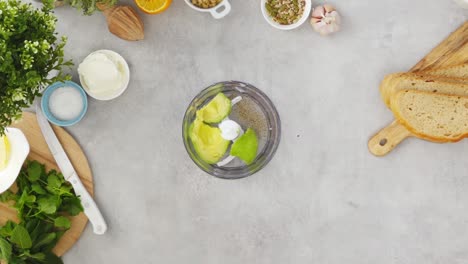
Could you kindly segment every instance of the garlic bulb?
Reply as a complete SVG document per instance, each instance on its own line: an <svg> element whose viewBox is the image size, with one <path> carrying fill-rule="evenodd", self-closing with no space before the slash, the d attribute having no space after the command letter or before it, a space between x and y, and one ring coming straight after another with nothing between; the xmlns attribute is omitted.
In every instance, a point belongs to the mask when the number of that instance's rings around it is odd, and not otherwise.
<svg viewBox="0 0 468 264"><path fill-rule="evenodd" d="M312 16L310 22L315 31L319 32L322 35L327 35L335 32L339 30L341 22L341 18L339 14L333 6L329 5L322 5L324 6L319 6L313 9Z"/></svg>

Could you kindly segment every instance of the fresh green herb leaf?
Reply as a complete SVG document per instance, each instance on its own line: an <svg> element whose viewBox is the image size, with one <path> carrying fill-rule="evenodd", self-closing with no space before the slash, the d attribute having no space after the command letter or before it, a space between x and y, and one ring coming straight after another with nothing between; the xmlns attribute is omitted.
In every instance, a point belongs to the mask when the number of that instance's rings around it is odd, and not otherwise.
<svg viewBox="0 0 468 264"><path fill-rule="evenodd" d="M58 176L54 173L53 173L49 175L47 180L48 184L48 187L50 187L52 192L56 192L61 186L63 182L63 180L60 180Z"/></svg>
<svg viewBox="0 0 468 264"><path fill-rule="evenodd" d="M60 216L56 218L54 222L55 226L59 228L64 228L69 229L71 225L71 221L67 218L63 216Z"/></svg>
<svg viewBox="0 0 468 264"><path fill-rule="evenodd" d="M5 239L0 237L0 252L1 254L0 259L4 260L8 262L10 260L12 253L12 247L10 243Z"/></svg>
<svg viewBox="0 0 468 264"><path fill-rule="evenodd" d="M18 192L15 194L9 192L0 196L3 202L15 202L13 207L17 209L20 224L8 221L4 226L0 227L0 260L4 259L10 264L59 264L63 263L61 259L54 255L52 251L61 237L71 226L71 222L68 217L77 215L83 211L80 199L77 197L69 183L65 181L62 174L52 170L53 171L45 172L45 166L36 162L27 162L17 178Z"/></svg>
<svg viewBox="0 0 468 264"><path fill-rule="evenodd" d="M57 237L57 234L55 233L46 233L48 234L44 234L33 247L34 249L38 249L45 245L49 244L54 241Z"/></svg>
<svg viewBox="0 0 468 264"><path fill-rule="evenodd" d="M5 191L4 193L0 194L0 202L4 203L10 200L15 200L16 196L14 193L9 190Z"/></svg>
<svg viewBox="0 0 468 264"><path fill-rule="evenodd" d="M57 208L55 204L55 201L53 200L49 197L50 198L39 198L37 202L39 210L47 214L52 214L56 212Z"/></svg>
<svg viewBox="0 0 468 264"><path fill-rule="evenodd" d="M36 193L37 194L43 195L46 194L46 190L43 189L40 184L35 183L31 185L31 187L32 191Z"/></svg>
<svg viewBox="0 0 468 264"><path fill-rule="evenodd" d="M31 238L26 228L20 225L16 225L16 226L13 231L10 238L10 241L18 246L22 249L27 249L31 248L32 244Z"/></svg>
<svg viewBox="0 0 468 264"><path fill-rule="evenodd" d="M33 161L27 169L29 178L30 181L33 182L37 181L40 177L42 173L43 168L40 163L36 162L38 161Z"/></svg>
<svg viewBox="0 0 468 264"><path fill-rule="evenodd" d="M83 212L84 208L82 206L80 199L77 197L65 197L63 201L63 205L60 209L68 213L72 216L75 216L82 212Z"/></svg>
<svg viewBox="0 0 468 264"><path fill-rule="evenodd" d="M70 63L64 60L64 49L66 41L66 37L59 38L56 32L56 26L57 18L53 15L53 5L46 5L41 9L37 9L32 5L19 0L0 1L0 88L0 134L4 133L5 128L14 121L21 118L23 108L30 106L36 97L40 95L43 88L55 82L67 80L71 77L62 73L62 67L67 67ZM54 77L50 78L48 73L55 69L59 73ZM82 0L86 1L96 1L94 0ZM34 173L33 177L38 175Z"/></svg>
<svg viewBox="0 0 468 264"><path fill-rule="evenodd" d="M97 10L97 4L100 3L105 4L111 7L117 3L117 0L68 0L68 3L72 6L83 12L83 14L87 15L91 15L93 13Z"/></svg>
<svg viewBox="0 0 468 264"><path fill-rule="evenodd" d="M44 262L42 261L44 261L46 257L45 253L39 252L40 253L31 254L27 255L31 258L42 262L43 264Z"/></svg>
<svg viewBox="0 0 468 264"><path fill-rule="evenodd" d="M14 222L10 221L8 221L4 226L0 228L0 236L5 237L10 237L12 233L14 228L17 225Z"/></svg>

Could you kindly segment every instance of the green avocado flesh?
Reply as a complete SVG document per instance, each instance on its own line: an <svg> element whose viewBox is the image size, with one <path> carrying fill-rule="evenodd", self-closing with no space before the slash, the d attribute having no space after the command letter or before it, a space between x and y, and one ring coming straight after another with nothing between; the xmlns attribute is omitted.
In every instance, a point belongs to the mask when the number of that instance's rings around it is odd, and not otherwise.
<svg viewBox="0 0 468 264"><path fill-rule="evenodd" d="M201 120L197 118L191 125L189 129L189 136L191 140L196 152L202 160L209 164L213 164L218 162L224 155L229 147L230 141L226 140L221 137L221 130L216 127L212 127L206 124Z"/></svg>
<svg viewBox="0 0 468 264"><path fill-rule="evenodd" d="M198 110L196 114L198 118L207 123L218 123L222 121L226 117L230 114L231 110L231 100L222 93L218 93L211 101L199 110Z"/></svg>
<svg viewBox="0 0 468 264"><path fill-rule="evenodd" d="M243 161L249 166L255 159L257 154L258 146L258 139L256 134L254 130L249 127L246 132L235 141L232 146L230 154L237 157Z"/></svg>

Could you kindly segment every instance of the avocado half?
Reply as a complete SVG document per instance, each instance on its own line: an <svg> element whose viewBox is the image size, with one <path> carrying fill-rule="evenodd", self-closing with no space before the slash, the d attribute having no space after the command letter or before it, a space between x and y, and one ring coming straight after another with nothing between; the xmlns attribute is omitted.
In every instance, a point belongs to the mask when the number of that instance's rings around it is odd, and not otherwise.
<svg viewBox="0 0 468 264"><path fill-rule="evenodd" d="M196 116L200 119L207 123L211 124L220 122L230 114L232 106L231 100L227 96L222 93L218 93L210 102L197 111Z"/></svg>
<svg viewBox="0 0 468 264"><path fill-rule="evenodd" d="M230 141L226 140L221 137L221 130L216 127L211 127L210 125L206 124L200 119L196 118L189 128L189 137L194 147L196 152L202 160L210 164L214 164L218 162L225 154L230 144Z"/></svg>

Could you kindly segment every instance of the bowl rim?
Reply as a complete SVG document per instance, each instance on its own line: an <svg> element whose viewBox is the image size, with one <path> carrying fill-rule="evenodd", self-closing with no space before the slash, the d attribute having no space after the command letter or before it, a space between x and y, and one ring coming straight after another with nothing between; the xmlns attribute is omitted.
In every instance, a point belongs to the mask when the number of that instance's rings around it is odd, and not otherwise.
<svg viewBox="0 0 468 264"><path fill-rule="evenodd" d="M229 2L229 0L222 0L220 3L213 7L205 9L203 8L198 7L192 3L191 2L190 0L185 0L185 1L187 4L188 5L195 10L199 11L200 12L212 12L210 11L214 10L219 7L226 2Z"/></svg>
<svg viewBox="0 0 468 264"><path fill-rule="evenodd" d="M272 19L268 13L268 12L265 7L265 4L267 0L262 0L260 1L261 5L261 11L264 18L269 24L275 28L282 30L291 30L297 28L307 21L310 15L312 8L312 0L304 0L306 4L305 7L304 12L301 18L295 23L288 25L282 25L276 22Z"/></svg>
<svg viewBox="0 0 468 264"><path fill-rule="evenodd" d="M7 167L2 171L0 172L1 176L5 176L0 181L0 194L6 191L14 184L20 173L23 164L27 158L30 152L30 146L28 140L25 135L24 132L17 128L11 127L7 127L5 133L9 140L13 138L22 138L27 144L21 148L17 146L12 146L10 159L9 159ZM14 169L11 165L15 163L19 165ZM13 154L14 151L17 154Z"/></svg>
<svg viewBox="0 0 468 264"><path fill-rule="evenodd" d="M88 105L87 96L84 90L81 86L76 83L72 81L65 81L63 82L57 82L47 87L44 91L42 95L41 102L41 109L43 110L44 114L49 121L55 125L63 127L71 126L77 123L82 120L85 115L87 111ZM81 113L76 118L69 120L61 120L55 117L51 112L49 108L49 102L50 96L54 90L66 86L71 87L79 91L82 97L83 101L83 108Z"/></svg>
<svg viewBox="0 0 468 264"><path fill-rule="evenodd" d="M269 164L274 157L281 142L281 118L275 106L269 97L261 90L255 86L249 83L241 81L232 80L230 81L221 81L208 86L196 94L190 102L186 110L185 111L182 123L182 139L187 153L192 161L204 172L214 177L222 179L231 180L239 179L251 176L260 171ZM244 88L247 87L260 95L270 108L272 116L276 123L277 130L274 138L276 141L272 146L265 157L263 157L263 162L258 166L248 171L238 175L232 176L217 174L212 170L210 170L206 167L211 165L196 159L192 154L192 149L190 146L190 140L188 134L186 134L186 130L190 126L187 121L189 120L189 111L199 99L203 95L210 91L210 89L218 89L227 84L236 84L240 85ZM255 160L258 161L260 156L257 156ZM225 168L228 170L233 170L233 168ZM252 166L252 164L244 166L247 167ZM268 149L267 144L264 148Z"/></svg>
<svg viewBox="0 0 468 264"><path fill-rule="evenodd" d="M89 91L83 79L82 75L78 73L80 81L80 83L82 86L85 92L91 97L97 100L102 101L107 101L112 100L122 95L128 87L130 80L130 70L127 61L118 53L112 50L102 49L89 53L82 61L82 62L91 55L95 53L101 52L104 53L109 53L114 55L121 61L125 68L125 75L126 79L124 84L122 86L119 91L112 95L107 97L103 96L103 97L98 96Z"/></svg>

